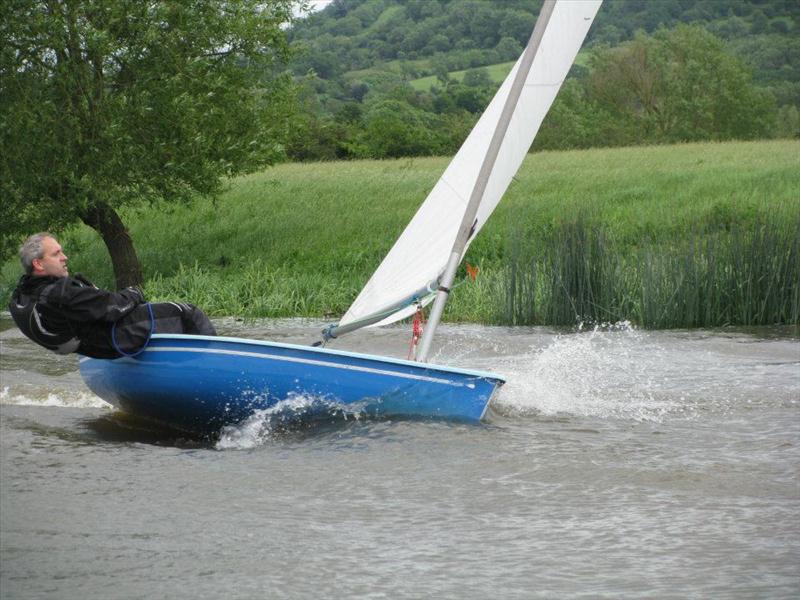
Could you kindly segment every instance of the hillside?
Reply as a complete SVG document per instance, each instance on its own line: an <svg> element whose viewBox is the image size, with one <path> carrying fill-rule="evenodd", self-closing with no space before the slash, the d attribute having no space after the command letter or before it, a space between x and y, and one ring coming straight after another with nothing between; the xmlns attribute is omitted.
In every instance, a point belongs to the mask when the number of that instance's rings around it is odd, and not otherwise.
<svg viewBox="0 0 800 600"><path fill-rule="evenodd" d="M683 141L796 137L800 132L800 6L792 0L763 3L758 0L647 2L636 0L605 0L569 79L571 98L559 100L546 126L558 131L566 127L566 134L539 140L539 147L550 149ZM529 0L335 0L325 9L299 22L289 33L296 52L290 68L302 84L301 109L287 144L289 158L296 160L417 156L453 153L491 97L509 62L516 60L528 38L541 3ZM669 131L637 138L629 133L648 129L636 122L637 90L627 90L628 97L615 99L613 106L596 106L609 98L601 88L615 68L624 69L644 46L649 59L640 67L665 88L684 87L666 78L692 78L691 70L703 64L705 56L717 64L707 73L699 72L695 79L705 82L704 105L730 94L746 97L758 126L744 133L715 124L697 136ZM387 145L375 139L377 130L390 127L384 120L389 112L408 125L399 137L409 141ZM613 123L601 125L600 131L586 133L584 121L591 115L628 111ZM660 55L668 53L663 59L679 64L678 71L664 73ZM553 138L568 139L554 145Z"/></svg>
<svg viewBox="0 0 800 600"><path fill-rule="evenodd" d="M542 0L335 0L325 9L298 23L292 31L292 40L306 43L311 52L298 58L295 68L299 71L310 65L320 76L327 78L333 73L378 68L393 61L463 60L466 51L474 51L466 60L476 61L481 51L488 60L464 66L485 66L497 62L491 52L510 52L507 60L515 59L527 41ZM670 2L651 2L639 0L605 0L586 42L587 47L605 44L613 46L630 39L639 31L651 33L660 28L671 28L680 23L700 24L716 35L732 42L752 58L754 66L768 66L766 57L752 55L754 40L761 39L760 46L773 46L772 58L782 52L794 62L792 75L796 76L798 56L789 56L798 45L774 42L785 37L787 41L796 40L800 19L800 5L792 0L735 0L727 1L685 0ZM411 63L416 67L424 66L424 62ZM765 74L765 78L773 78L776 74Z"/></svg>

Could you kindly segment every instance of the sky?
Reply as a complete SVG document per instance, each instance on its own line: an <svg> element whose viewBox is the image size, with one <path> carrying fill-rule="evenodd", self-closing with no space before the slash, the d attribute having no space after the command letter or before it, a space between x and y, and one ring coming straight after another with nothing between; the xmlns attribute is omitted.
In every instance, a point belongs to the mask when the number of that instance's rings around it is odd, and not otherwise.
<svg viewBox="0 0 800 600"><path fill-rule="evenodd" d="M323 9L334 0L310 0L308 1L310 12L315 12ZM299 11L295 6L294 14L299 16Z"/></svg>
<svg viewBox="0 0 800 600"><path fill-rule="evenodd" d="M325 8L332 0L311 0L310 3L312 11L321 10Z"/></svg>

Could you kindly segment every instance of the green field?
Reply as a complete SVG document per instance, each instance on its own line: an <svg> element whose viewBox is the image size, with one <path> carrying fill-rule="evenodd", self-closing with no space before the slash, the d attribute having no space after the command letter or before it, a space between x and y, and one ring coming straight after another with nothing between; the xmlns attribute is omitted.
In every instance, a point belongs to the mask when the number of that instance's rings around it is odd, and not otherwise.
<svg viewBox="0 0 800 600"><path fill-rule="evenodd" d="M381 72L392 72L400 75L403 71L402 66L403 62L407 63L411 67L428 73L432 69L430 60L425 59L411 61L388 61L379 67L349 72L344 76L351 81L368 78ZM478 67L486 70L491 81L498 85L504 80L513 66L515 61L509 61ZM435 74L411 80L409 83L414 90L419 91L430 92L433 86L440 85ZM470 69L449 72L448 75L451 79L459 82L463 80L464 76ZM589 55L588 51L580 51L576 58L575 64L583 66L587 63Z"/></svg>
<svg viewBox="0 0 800 600"><path fill-rule="evenodd" d="M573 323L581 319L612 320L628 319L648 327L712 326L730 324L797 323L800 298L800 145L797 141L704 144L541 153L529 155L497 211L471 247L466 260L482 268L477 281L459 287L449 306L446 319L501 323ZM189 206L150 207L124 213L143 265L150 299L179 298L199 304L215 315L262 316L341 316L446 167L448 157L281 165L231 181L228 191L215 201L199 199ZM62 239L73 272L82 272L101 285L112 286L113 279L104 245L90 229L80 226L64 233ZM17 265L6 263L0 283L5 298L18 273Z"/></svg>
<svg viewBox="0 0 800 600"><path fill-rule="evenodd" d="M499 84L503 81L510 71L514 64L514 61L506 62L483 67L487 72L492 82ZM429 92L433 86L439 83L436 76L427 76L410 81L410 85L416 90ZM458 81L462 81L465 74L471 69L457 71L451 72L448 74L451 79Z"/></svg>
<svg viewBox="0 0 800 600"><path fill-rule="evenodd" d="M491 81L498 85L506 78L516 61L509 61L485 66L481 68L486 70ZM429 92L433 86L439 84L437 77L433 75L411 80L410 84L415 90ZM588 51L580 51L576 57L574 63L581 66L586 65L589 55ZM470 69L455 71L451 72L447 75L452 79L459 82L463 80L464 76Z"/></svg>

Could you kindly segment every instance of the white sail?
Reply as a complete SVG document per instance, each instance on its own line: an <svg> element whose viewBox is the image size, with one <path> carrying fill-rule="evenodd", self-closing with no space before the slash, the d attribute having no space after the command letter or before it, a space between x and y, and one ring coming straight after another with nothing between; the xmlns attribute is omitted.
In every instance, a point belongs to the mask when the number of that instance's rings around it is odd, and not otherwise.
<svg viewBox="0 0 800 600"><path fill-rule="evenodd" d="M415 298L424 303L430 300L451 253L456 236L477 177L521 62L520 58L446 170L388 254L339 323L339 327L381 319L373 324L382 325L404 318L414 312L413 302ZM470 242L489 217L505 192L524 159L545 116L553 102L580 48L602 0L559 0L555 5L512 117L476 216L476 224Z"/></svg>

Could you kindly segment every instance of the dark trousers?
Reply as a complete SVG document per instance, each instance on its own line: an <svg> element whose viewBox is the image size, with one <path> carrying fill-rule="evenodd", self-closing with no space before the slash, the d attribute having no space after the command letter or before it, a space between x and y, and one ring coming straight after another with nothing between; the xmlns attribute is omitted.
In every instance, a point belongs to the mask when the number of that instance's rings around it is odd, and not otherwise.
<svg viewBox="0 0 800 600"><path fill-rule="evenodd" d="M151 333L175 333L213 336L217 335L215 328L202 310L191 304L169 302L157 303L142 304L116 323L113 333L113 342L115 349L125 354L137 352L148 342Z"/></svg>
<svg viewBox="0 0 800 600"><path fill-rule="evenodd" d="M213 336L217 335L215 328L202 310L191 304L168 302L152 304L153 313L155 320L155 333L180 333Z"/></svg>

